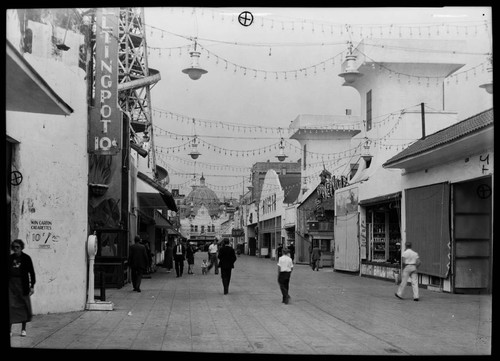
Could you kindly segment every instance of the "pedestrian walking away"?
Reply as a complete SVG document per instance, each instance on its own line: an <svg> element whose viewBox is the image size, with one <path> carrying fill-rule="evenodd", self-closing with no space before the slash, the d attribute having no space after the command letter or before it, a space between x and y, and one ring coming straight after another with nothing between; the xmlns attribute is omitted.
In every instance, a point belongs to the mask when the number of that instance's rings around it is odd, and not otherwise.
<svg viewBox="0 0 500 361"><path fill-rule="evenodd" d="M173 253L172 240L168 240L167 242L166 240L166 247L164 257L164 267L166 268L166 272L169 274L174 267L173 264Z"/></svg>
<svg viewBox="0 0 500 361"><path fill-rule="evenodd" d="M277 247L276 254L277 254L276 259L280 259L278 258L281 257L283 253L283 245L281 244Z"/></svg>
<svg viewBox="0 0 500 361"><path fill-rule="evenodd" d="M141 292L140 286L141 286L143 274L147 271L149 260L147 253L146 247L142 244L140 236L136 235L134 239L134 244L130 246L129 255L129 266L131 270L131 274L133 289L132 291Z"/></svg>
<svg viewBox="0 0 500 361"><path fill-rule="evenodd" d="M401 254L403 267L402 276L401 282L395 295L398 299L403 299L404 290L407 284L408 279L410 279L413 293L413 297L414 301L419 301L418 275L417 270L421 262L418 253L413 250L410 242L405 243L405 251Z"/></svg>
<svg viewBox="0 0 500 361"><path fill-rule="evenodd" d="M152 259L153 259L152 255L149 241L147 241L141 238L141 244L146 248L146 252L148 257L148 263L147 265L145 274L151 274L152 272L152 266L151 268L152 263Z"/></svg>
<svg viewBox="0 0 500 361"><path fill-rule="evenodd" d="M21 323L21 336L24 337L27 335L26 330L26 324L32 320L32 310L30 297L34 294L34 287L36 280L34 268L32 260L30 256L23 252L25 245L21 239L15 239L11 244L11 249L12 253L9 256L8 280L9 284L9 305L10 327L10 336L12 336L12 324Z"/></svg>
<svg viewBox="0 0 500 361"><path fill-rule="evenodd" d="M214 272L214 274L218 274L218 260L217 255L218 249L217 242L215 239L210 245L208 250L209 258L209 265L207 271L211 271L209 270L213 267L215 267Z"/></svg>
<svg viewBox="0 0 500 361"><path fill-rule="evenodd" d="M177 237L176 243L173 254L174 254L174 259L176 275L177 278L182 276L184 268L184 263L186 252L186 248L182 243L182 242L179 237L178 239Z"/></svg>
<svg viewBox="0 0 500 361"><path fill-rule="evenodd" d="M288 247L288 248L290 252L290 258L291 258L293 262L294 260L295 251L295 247L293 243L292 241L289 246Z"/></svg>
<svg viewBox="0 0 500 361"><path fill-rule="evenodd" d="M318 271L319 271L319 265L321 257L321 251L318 246L314 246L312 250L312 269Z"/></svg>
<svg viewBox="0 0 500 361"><path fill-rule="evenodd" d="M283 250L283 254L278 260L277 267L278 265L278 282L282 296L282 303L288 304L290 299L289 290L289 284L291 275L293 268L293 262L289 255L289 250L285 248Z"/></svg>
<svg viewBox="0 0 500 361"><path fill-rule="evenodd" d="M193 245L189 244L186 247L186 258L188 265L188 274L194 274L193 270L194 266L194 253L198 252L197 251L197 250Z"/></svg>
<svg viewBox="0 0 500 361"><path fill-rule="evenodd" d="M219 251L218 256L219 261L220 259L221 277L223 286L224 294L228 294L229 286L230 283L232 270L237 259L234 249L229 245L229 239L225 238L223 240L223 245Z"/></svg>

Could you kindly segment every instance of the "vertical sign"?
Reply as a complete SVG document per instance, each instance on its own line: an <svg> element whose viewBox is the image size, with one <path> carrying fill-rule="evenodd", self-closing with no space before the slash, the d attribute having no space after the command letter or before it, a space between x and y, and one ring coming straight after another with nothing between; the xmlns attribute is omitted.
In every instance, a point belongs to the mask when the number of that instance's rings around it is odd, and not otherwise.
<svg viewBox="0 0 500 361"><path fill-rule="evenodd" d="M95 56L95 99L94 106L90 112L89 136L88 145L88 152L92 154L107 155L116 155L121 151L122 126L120 110L118 103L118 47L119 25L119 8L98 8L96 14L96 33Z"/></svg>

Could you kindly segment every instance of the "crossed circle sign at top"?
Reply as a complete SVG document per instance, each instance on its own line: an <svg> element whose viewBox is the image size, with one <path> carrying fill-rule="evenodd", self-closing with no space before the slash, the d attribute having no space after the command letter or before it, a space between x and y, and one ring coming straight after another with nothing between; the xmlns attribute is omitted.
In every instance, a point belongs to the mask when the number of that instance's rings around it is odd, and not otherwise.
<svg viewBox="0 0 500 361"><path fill-rule="evenodd" d="M239 14L238 19L239 23L244 26L250 26L253 22L254 18L251 12L247 11L244 11Z"/></svg>

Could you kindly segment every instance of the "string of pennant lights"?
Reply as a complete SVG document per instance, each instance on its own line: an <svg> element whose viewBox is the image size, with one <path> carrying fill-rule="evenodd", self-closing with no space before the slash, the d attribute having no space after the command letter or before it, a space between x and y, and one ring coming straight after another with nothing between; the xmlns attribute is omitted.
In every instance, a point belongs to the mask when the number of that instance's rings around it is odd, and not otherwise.
<svg viewBox="0 0 500 361"><path fill-rule="evenodd" d="M380 36L380 37L387 36L419 38L427 38L433 36L467 36L474 37L479 36L481 32L487 32L490 26L490 22L486 20L478 21L456 21L433 23L398 24L394 23L388 24L359 24L337 23L331 22L297 18L286 20L274 18L267 15L259 15L257 12L254 16L254 22L256 27L265 28L265 30L284 31L299 31L322 35L373 37ZM213 10L205 8L200 8L196 13L196 15L207 16L221 24L238 24L238 20L239 12L235 12L229 13L218 10ZM158 35L163 36L170 32L148 25L152 36ZM191 15L195 14L195 9L185 10L181 8L182 14L186 13ZM178 9L171 8L171 13Z"/></svg>
<svg viewBox="0 0 500 361"><path fill-rule="evenodd" d="M214 128L224 130L229 130L233 132L246 133L261 133L282 134L285 130L290 134L297 132L315 132L316 130L325 131L335 129L353 130L358 129L362 123L362 121L355 121L348 123L333 124L320 126L313 126L306 128L290 127L286 128L269 126L244 124L219 121L206 119L184 115L170 111L153 108L152 113L160 119L173 120L190 124L195 120L196 124L208 128ZM158 127L160 131L166 132L166 131Z"/></svg>
<svg viewBox="0 0 500 361"><path fill-rule="evenodd" d="M223 148L205 141L201 139L203 136L197 136L198 144L207 149L212 150L217 153L232 156L243 157L260 155L278 149L281 145L295 152L299 155L303 153L300 147L283 140L265 147L247 150L238 150ZM306 155L312 159L325 161L340 159L350 156L360 147L358 146L341 152L333 153L323 153L306 151ZM160 154L166 154L178 152L185 150L187 146L192 141L188 141L180 145L170 147L166 147L155 145L156 152ZM156 134L168 135L176 139L180 137L183 140L193 136L183 135L167 131L159 127L156 127ZM387 115L381 120L372 123L374 128L377 127L381 128L391 121L397 113L393 112ZM388 134L378 139L373 139L375 146L384 146L383 142L387 140L393 134L395 130L391 129ZM401 114L415 106L399 110L400 115L399 119L401 119ZM311 132L318 132L319 129L310 129Z"/></svg>
<svg viewBox="0 0 500 361"><path fill-rule="evenodd" d="M290 78L295 79L302 75L306 77L310 74L315 75L318 73L318 69L325 71L328 64L335 65L338 57L337 64L341 64L347 52L343 51L334 56L310 66L292 70L282 70L272 71L242 66L217 55L203 46L198 41L194 41L196 45L207 53L207 60L210 59L210 55L215 58L215 64L223 63L226 71L229 68L233 69L233 74L239 71L244 75L253 75L254 79L259 76L265 80L270 76L277 80L281 79L286 80ZM440 77L424 76L393 71L385 65L376 62L367 55L363 53L364 56L372 60L372 66L388 73L390 79L393 75L400 82L404 76L410 84L412 79L416 80L417 84L430 86L430 80L436 80L435 84L440 85L437 80L447 78L447 86L454 78L457 85L461 74L465 81L469 80L469 75L476 76L479 69L483 73L489 64L488 60L477 65L465 71L452 74L447 77ZM149 28L149 32L152 38L159 33L162 40L165 34L173 35L183 38L192 42L196 38L175 33L145 24L146 28ZM170 57L172 54L172 50L178 50L181 57L184 49L189 49L190 45L166 48L158 47L153 47L148 44L147 49L149 55L152 49L161 57L162 51L168 51ZM489 28L489 24L486 20L478 24L461 25L456 27L467 29L472 26L476 29L473 33L477 36L477 27L484 27L487 32ZM447 28L446 33L450 34L450 29L453 25L445 23L422 26L428 29L432 27L438 28L443 27ZM412 29L417 29L422 27L398 25L400 34L402 29L407 28L412 35ZM399 48L405 51L436 51L427 49L417 49ZM351 29L351 35L353 34L352 27L357 25L341 24L341 28ZM447 52L453 54L467 54L458 50ZM491 56L491 53L478 53L475 55ZM391 49L391 45L376 45ZM217 40L210 39L206 39L207 41L218 42ZM351 36L346 43L352 42ZM226 44L235 45L233 41ZM394 28L393 23L388 28ZM469 34L466 29L465 35Z"/></svg>
<svg viewBox="0 0 500 361"><path fill-rule="evenodd" d="M235 73L262 79L287 80L289 79L296 80L303 77L314 76L321 72L324 72L337 65L340 66L348 53L344 50L333 56L309 66L288 70L267 70L250 67L237 64L209 50L198 42L197 45L205 52L206 60L215 59L215 65L223 65L225 71L231 70ZM370 60L374 69L383 70L388 73L389 78L393 77L398 80L404 78L417 80L418 85L424 84L429 85L430 80L441 80L439 79L457 80L460 75L465 75L466 81L470 75L476 76L479 70L483 73L488 64L487 60L465 71L458 72L445 77L437 77L414 74L403 73L391 70L388 66L376 61L358 49L357 51ZM440 51L441 53L479 55L487 57L491 54L487 53L469 53L457 51ZM435 52L437 50L400 48L403 51ZM153 50L157 52L158 56L162 55L162 48L148 46L148 51ZM369 46L382 46L387 49L396 48L389 45L381 45L365 44ZM183 47L178 47L180 56L182 56L182 49L189 47L185 46ZM170 57L173 48L169 48L169 55ZM439 86L439 81L435 83Z"/></svg>
<svg viewBox="0 0 500 361"><path fill-rule="evenodd" d="M195 165L200 166L206 169L217 170L243 171L250 171L252 167L234 166L226 164L210 163L205 162L197 161ZM163 155L163 160L172 160L183 164L192 166L195 162L191 160L187 160L183 158L177 156L171 155Z"/></svg>

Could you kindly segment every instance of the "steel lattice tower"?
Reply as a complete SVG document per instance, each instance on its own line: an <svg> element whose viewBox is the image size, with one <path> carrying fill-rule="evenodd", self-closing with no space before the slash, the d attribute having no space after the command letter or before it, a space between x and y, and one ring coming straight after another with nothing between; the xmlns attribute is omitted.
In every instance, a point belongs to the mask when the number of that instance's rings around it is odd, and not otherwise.
<svg viewBox="0 0 500 361"><path fill-rule="evenodd" d="M119 20L119 44L118 57L119 73L118 86L119 104L124 115L129 118L131 141L137 143L139 137L138 133L149 136L151 146L149 154L151 158L151 167L156 179L156 163L154 147L153 126L150 90L160 79L159 71L148 67L146 35L143 8L121 8Z"/></svg>

